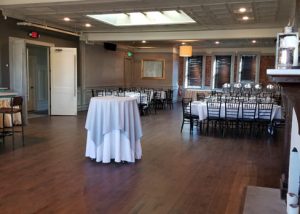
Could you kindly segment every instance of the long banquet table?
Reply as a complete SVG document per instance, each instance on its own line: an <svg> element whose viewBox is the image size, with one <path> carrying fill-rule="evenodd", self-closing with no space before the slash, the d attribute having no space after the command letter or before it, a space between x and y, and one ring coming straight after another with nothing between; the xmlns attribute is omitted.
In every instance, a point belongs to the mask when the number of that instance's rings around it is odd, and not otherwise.
<svg viewBox="0 0 300 214"><path fill-rule="evenodd" d="M200 121L205 120L207 117L207 106L206 101L193 101L191 104L191 113L194 115L198 115ZM281 111L281 106L277 105L273 105L273 109L272 113L271 120L276 119L280 119L282 118ZM221 106L220 116L221 118L225 118L225 103L222 103ZM242 118L242 112L240 109L239 114L239 118Z"/></svg>
<svg viewBox="0 0 300 214"><path fill-rule="evenodd" d="M87 131L86 157L94 158L98 162L109 163L113 159L117 162L125 161L130 162L135 162L135 159L141 159L142 153L141 143L142 133L142 129L139 112L137 104L137 99L133 97L122 97L106 96L104 97L93 97L90 102L85 127Z"/></svg>

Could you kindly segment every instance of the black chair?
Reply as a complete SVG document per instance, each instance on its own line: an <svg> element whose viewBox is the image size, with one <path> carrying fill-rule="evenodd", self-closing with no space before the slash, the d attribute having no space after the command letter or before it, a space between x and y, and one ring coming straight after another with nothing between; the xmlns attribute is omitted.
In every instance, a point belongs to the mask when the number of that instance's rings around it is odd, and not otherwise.
<svg viewBox="0 0 300 214"><path fill-rule="evenodd" d="M195 115L192 115L191 110L191 105L192 99L190 98L183 98L182 101L183 121L182 119L181 132L182 132L184 124L189 124L190 126L190 133L194 132L193 131L193 128L194 124L198 124L199 116Z"/></svg>
<svg viewBox="0 0 300 214"><path fill-rule="evenodd" d="M120 91L120 90L117 92L117 96L121 97L125 97L125 91Z"/></svg>
<svg viewBox="0 0 300 214"><path fill-rule="evenodd" d="M210 122L214 128L216 128L218 124L220 128L221 126L221 120L220 116L221 108L221 102L217 101L208 100L207 103L207 117L206 122L207 133L208 135L209 131Z"/></svg>
<svg viewBox="0 0 300 214"><path fill-rule="evenodd" d="M173 109L173 90L170 89L166 91L166 100L165 103L166 101L166 106L170 108L168 109Z"/></svg>
<svg viewBox="0 0 300 214"><path fill-rule="evenodd" d="M2 133L3 143L5 143L5 137L9 135L13 136L12 137L12 141L13 147L14 150L14 146L15 136L14 138L15 132L19 132L14 128L18 125L14 124L14 114L20 113L21 117L21 122L20 127L21 125L22 140L22 144L24 147L24 127L22 110L23 102L23 97L19 96L17 96L12 98L11 97L10 106L11 107L6 107L0 108L0 114L4 115L3 116L3 129ZM8 114L9 114L11 118L11 127L5 127L5 115ZM11 129L9 132L8 129Z"/></svg>
<svg viewBox="0 0 300 214"><path fill-rule="evenodd" d="M139 100L138 104L139 110L141 115L146 115L144 114L149 113L150 109L149 110L150 106L150 97L147 93L139 92L138 91L139 95Z"/></svg>
<svg viewBox="0 0 300 214"><path fill-rule="evenodd" d="M273 134L274 129L273 131L272 117L273 107L273 103L258 103L258 108L257 106L258 112L256 122L257 122L257 126L261 128L261 130L263 129L268 131L271 134Z"/></svg>
<svg viewBox="0 0 300 214"><path fill-rule="evenodd" d="M238 131L239 121L240 103L235 101L229 100L225 102L225 119L224 124L225 122L225 128L227 129L231 129L235 128L235 131Z"/></svg>
<svg viewBox="0 0 300 214"><path fill-rule="evenodd" d="M241 123L243 130L245 130L249 129L249 133L251 134L253 129L253 125L256 121L256 117L257 103L255 102L243 102L241 103L242 109L242 116Z"/></svg>
<svg viewBox="0 0 300 214"><path fill-rule="evenodd" d="M96 93L94 89L91 89L92 97L95 97L96 95Z"/></svg>
<svg viewBox="0 0 300 214"><path fill-rule="evenodd" d="M155 91L153 97L152 101L152 105L155 111L156 114L157 109L163 109L163 102L161 98L161 91Z"/></svg>
<svg viewBox="0 0 300 214"><path fill-rule="evenodd" d="M112 90L105 90L104 95L107 96L112 96L113 93Z"/></svg>
<svg viewBox="0 0 300 214"><path fill-rule="evenodd" d="M92 89L92 97L95 97L104 96L104 90L99 89L101 90Z"/></svg>

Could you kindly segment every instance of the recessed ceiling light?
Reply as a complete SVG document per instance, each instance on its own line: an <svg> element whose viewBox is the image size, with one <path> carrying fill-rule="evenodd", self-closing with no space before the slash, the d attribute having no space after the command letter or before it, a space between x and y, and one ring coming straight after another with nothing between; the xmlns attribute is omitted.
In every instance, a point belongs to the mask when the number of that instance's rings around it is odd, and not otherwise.
<svg viewBox="0 0 300 214"><path fill-rule="evenodd" d="M215 41L215 45L216 43L217 45L221 43L219 41Z"/></svg>
<svg viewBox="0 0 300 214"><path fill-rule="evenodd" d="M145 39L144 41L143 39L142 43L146 43Z"/></svg>
<svg viewBox="0 0 300 214"><path fill-rule="evenodd" d="M249 17L248 16L244 16L243 15L242 20L249 20Z"/></svg>
<svg viewBox="0 0 300 214"><path fill-rule="evenodd" d="M151 25L180 24L195 23L195 21L185 13L183 11L179 10L169 10L167 11L156 11L134 12L126 13L104 14L100 14L86 15L89 17L105 23L110 24L116 26L130 26Z"/></svg>
<svg viewBox="0 0 300 214"><path fill-rule="evenodd" d="M182 41L181 45L185 45L187 43L183 42Z"/></svg>
<svg viewBox="0 0 300 214"><path fill-rule="evenodd" d="M252 40L252 42L254 45L257 41L256 40Z"/></svg>
<svg viewBox="0 0 300 214"><path fill-rule="evenodd" d="M91 27L91 24L90 23L86 23L85 26L86 27Z"/></svg>
<svg viewBox="0 0 300 214"><path fill-rule="evenodd" d="M67 22L71 20L70 19L69 17L64 17L63 20Z"/></svg>
<svg viewBox="0 0 300 214"><path fill-rule="evenodd" d="M246 8L242 7L240 9L239 7L239 12L242 13L246 12L248 10Z"/></svg>

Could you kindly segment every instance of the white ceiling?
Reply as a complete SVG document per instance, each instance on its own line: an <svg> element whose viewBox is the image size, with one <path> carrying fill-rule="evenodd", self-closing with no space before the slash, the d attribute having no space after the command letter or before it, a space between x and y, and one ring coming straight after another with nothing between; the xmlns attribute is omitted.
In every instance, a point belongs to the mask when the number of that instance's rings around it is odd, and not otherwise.
<svg viewBox="0 0 300 214"><path fill-rule="evenodd" d="M288 24L295 0L197 0L99 0L81 0L73 1L43 0L0 0L0 6L4 15L32 22L85 34L94 33L136 33L145 32L149 33L148 40L151 40L151 32L155 33L160 32L187 32L187 35L194 32L209 31L211 32L223 30L235 30L252 29L254 33L256 29L281 29ZM182 10L197 22L193 24L169 25L157 26L116 27L103 23L97 21L86 16L88 14L96 14L126 12L161 10L172 10ZM263 44L268 47L274 40L275 34L272 39L266 40L266 37L256 45ZM244 14L237 13L238 8L245 7L250 10ZM243 15L249 16L251 20L245 21L240 20ZM71 18L70 22L62 21L65 16ZM84 23L89 23L93 26L89 28L84 27ZM234 41L233 43L244 45L244 41ZM249 35L249 39L255 37L255 35ZM210 40L209 35L205 40ZM213 40L205 44L210 44ZM232 42L227 46L232 46ZM220 33L219 37L223 37Z"/></svg>

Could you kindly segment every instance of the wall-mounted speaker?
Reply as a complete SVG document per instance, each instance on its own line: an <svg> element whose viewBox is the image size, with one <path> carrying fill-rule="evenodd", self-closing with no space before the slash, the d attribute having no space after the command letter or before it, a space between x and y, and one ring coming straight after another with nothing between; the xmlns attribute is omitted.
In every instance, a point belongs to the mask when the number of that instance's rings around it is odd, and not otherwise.
<svg viewBox="0 0 300 214"><path fill-rule="evenodd" d="M104 42L104 49L114 51L116 51L117 47L117 45L112 43L108 43Z"/></svg>

